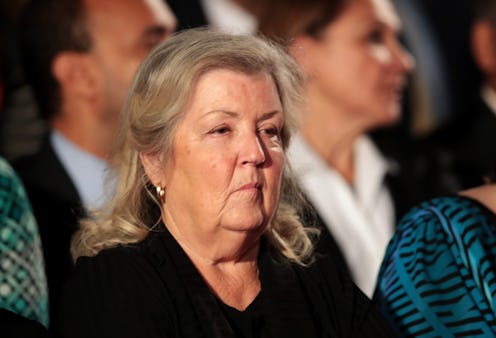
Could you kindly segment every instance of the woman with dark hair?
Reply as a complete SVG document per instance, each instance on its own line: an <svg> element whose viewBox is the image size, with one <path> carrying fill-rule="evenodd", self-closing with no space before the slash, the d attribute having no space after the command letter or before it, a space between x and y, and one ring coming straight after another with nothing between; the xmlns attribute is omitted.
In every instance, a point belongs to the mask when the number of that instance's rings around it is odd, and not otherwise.
<svg viewBox="0 0 496 338"><path fill-rule="evenodd" d="M401 117L401 100L406 78L413 65L412 60L399 43L398 37L401 24L390 0L342 0L338 1L294 0L266 2L268 7L266 14L260 18L260 29L264 34L288 44L289 51L304 73L306 106L300 111L301 125L288 150L289 161L297 176L297 180L307 199L315 209L317 222L325 232L321 247L324 252L338 252L349 269L356 284L370 297L373 293L377 274L385 249L394 229L397 196L393 196L386 179L394 170L390 163L367 134L373 129L394 124Z"/></svg>

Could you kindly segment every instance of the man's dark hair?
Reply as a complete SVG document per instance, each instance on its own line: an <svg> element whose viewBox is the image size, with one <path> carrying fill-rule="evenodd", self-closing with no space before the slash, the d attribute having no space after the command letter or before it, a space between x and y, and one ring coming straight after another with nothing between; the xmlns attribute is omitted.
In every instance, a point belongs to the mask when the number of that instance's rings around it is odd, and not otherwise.
<svg viewBox="0 0 496 338"><path fill-rule="evenodd" d="M51 68L53 60L62 51L87 52L91 47L91 36L88 30L84 5L81 0L30 0L26 5L20 18L19 24L20 48L23 65L27 78L31 85L40 108L40 113L43 118L49 120L59 112L61 103L60 85L52 74Z"/></svg>
<svg viewBox="0 0 496 338"><path fill-rule="evenodd" d="M472 16L473 20L487 20L492 21L496 26L496 0L473 0L472 5Z"/></svg>

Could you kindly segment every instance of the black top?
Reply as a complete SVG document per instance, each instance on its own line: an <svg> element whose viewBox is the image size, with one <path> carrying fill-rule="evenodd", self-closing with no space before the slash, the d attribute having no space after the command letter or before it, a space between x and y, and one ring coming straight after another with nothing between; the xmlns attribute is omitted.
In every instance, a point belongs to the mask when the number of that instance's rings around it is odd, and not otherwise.
<svg viewBox="0 0 496 338"><path fill-rule="evenodd" d="M286 337L390 337L392 333L384 320L368 300L342 271L326 257L322 257L309 267L305 268L289 263L267 245L262 244L259 259L259 269L262 292L248 308L248 312L240 313L224 305L215 297L190 260L169 232L163 226L163 231L150 233L143 242L130 246L122 246L102 251L95 257L83 257L78 259L74 273L68 285L62 306L61 325L61 335L68 338L85 337L217 337Z"/></svg>
<svg viewBox="0 0 496 338"><path fill-rule="evenodd" d="M262 308L262 302L263 294L261 291L254 300L244 311L240 311L226 304L219 300L218 301L222 311L234 332L236 337L243 338L261 337L262 327L263 327Z"/></svg>
<svg viewBox="0 0 496 338"><path fill-rule="evenodd" d="M37 321L28 319L20 315L5 309L0 308L0 336L3 338L45 338L49 337L48 332L44 326Z"/></svg>
<svg viewBox="0 0 496 338"><path fill-rule="evenodd" d="M496 146L496 118L495 113L484 100L478 92L473 99L469 108L465 108L463 114L459 113L460 117L434 135L432 142L437 144L449 157L458 185L457 191L477 186L485 183L485 177L492 176L496 173L496 154L494 150Z"/></svg>
<svg viewBox="0 0 496 338"><path fill-rule="evenodd" d="M496 168L496 155L494 151L496 144L496 118L495 113L479 95L473 104L473 108L470 112L470 117L467 122L460 126L459 132L453 135L457 137L454 148L454 154L455 170L463 189L474 187L485 183L484 176L494 175Z"/></svg>

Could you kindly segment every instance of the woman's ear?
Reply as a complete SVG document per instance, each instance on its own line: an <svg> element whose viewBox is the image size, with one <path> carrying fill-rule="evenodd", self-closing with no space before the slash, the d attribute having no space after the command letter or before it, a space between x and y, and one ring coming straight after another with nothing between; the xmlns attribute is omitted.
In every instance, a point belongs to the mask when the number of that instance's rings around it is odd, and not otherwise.
<svg viewBox="0 0 496 338"><path fill-rule="evenodd" d="M155 186L159 185L164 188L166 182L165 181L163 167L159 155L151 153L140 153L140 160L147 176L152 184Z"/></svg>
<svg viewBox="0 0 496 338"><path fill-rule="evenodd" d="M471 34L471 38L472 52L476 63L485 75L492 75L496 74L496 31L489 22L483 21L479 21L473 24Z"/></svg>

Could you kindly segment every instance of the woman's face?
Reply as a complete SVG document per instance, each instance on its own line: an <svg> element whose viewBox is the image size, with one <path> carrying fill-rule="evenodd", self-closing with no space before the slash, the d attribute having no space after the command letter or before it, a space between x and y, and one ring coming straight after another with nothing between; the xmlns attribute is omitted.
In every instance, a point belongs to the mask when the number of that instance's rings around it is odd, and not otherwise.
<svg viewBox="0 0 496 338"><path fill-rule="evenodd" d="M400 105L401 95L405 82L405 77L412 67L412 59L403 49L398 41L399 20L389 0L349 0L348 4L340 15L324 29L321 36L312 43L309 81L332 106L341 109L347 114L351 114L366 121L369 126L385 125L396 121L400 114Z"/></svg>
<svg viewBox="0 0 496 338"><path fill-rule="evenodd" d="M281 130L284 122L281 102L275 84L270 76L262 73L251 75L224 69L210 70L201 76L194 89L183 119L179 124L175 135L171 158L167 160L163 182L167 190L165 208L166 222L171 222L184 231L190 226L197 234L211 235L223 230L239 232L255 230L261 233L273 215L278 204L281 181L284 163L284 152L281 139Z"/></svg>

